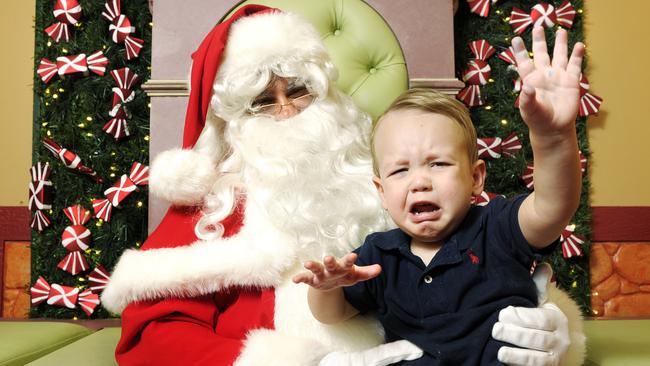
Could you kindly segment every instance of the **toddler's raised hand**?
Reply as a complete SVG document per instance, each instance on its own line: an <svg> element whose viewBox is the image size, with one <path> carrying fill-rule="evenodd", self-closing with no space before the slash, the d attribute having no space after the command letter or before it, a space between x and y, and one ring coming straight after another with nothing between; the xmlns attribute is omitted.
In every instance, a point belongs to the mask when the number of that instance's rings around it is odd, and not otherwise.
<svg viewBox="0 0 650 366"><path fill-rule="evenodd" d="M567 33L564 29L557 30L552 62L548 54L544 31L543 27L534 27L533 32L533 60L530 59L523 41L520 37L515 37L512 41L518 71L523 83L520 99L520 110L522 117L532 132L538 133L542 135L552 135L563 132L574 127L574 123L579 107L579 83L584 47L583 43L576 43L569 59L567 59Z"/></svg>
<svg viewBox="0 0 650 366"><path fill-rule="evenodd" d="M314 261L307 261L303 266L311 272L303 272L293 277L293 282L298 283L305 283L316 289L324 291L331 290L336 288L348 286L376 277L381 271L380 265L376 264L368 266L357 266L353 264L358 256L354 253L350 253L338 260L331 256L325 256L322 263Z"/></svg>

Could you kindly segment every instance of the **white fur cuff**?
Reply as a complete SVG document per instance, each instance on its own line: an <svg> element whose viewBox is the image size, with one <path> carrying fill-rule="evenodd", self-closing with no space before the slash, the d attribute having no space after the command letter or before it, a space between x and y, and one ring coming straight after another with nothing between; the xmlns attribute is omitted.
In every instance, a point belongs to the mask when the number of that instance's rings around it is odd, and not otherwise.
<svg viewBox="0 0 650 366"><path fill-rule="evenodd" d="M151 193L176 205L193 205L200 204L205 196L211 189L216 179L216 171L214 162L207 156L191 150L173 149L160 153L151 165L149 184Z"/></svg>
<svg viewBox="0 0 650 366"><path fill-rule="evenodd" d="M265 329L257 329L249 333L244 348L241 353L234 366L257 366L261 365L270 366L316 366L324 356L326 351L320 343L314 340L281 333L275 330Z"/></svg>

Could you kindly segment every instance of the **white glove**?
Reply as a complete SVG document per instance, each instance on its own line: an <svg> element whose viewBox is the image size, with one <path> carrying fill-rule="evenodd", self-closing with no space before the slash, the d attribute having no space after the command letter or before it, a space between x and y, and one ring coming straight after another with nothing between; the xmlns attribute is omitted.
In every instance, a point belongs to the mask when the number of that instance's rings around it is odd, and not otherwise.
<svg viewBox="0 0 650 366"><path fill-rule="evenodd" d="M386 366L404 360L413 360L419 358L423 355L423 351L413 344L405 340L400 340L394 342L383 344L367 350L355 352L332 352L328 354L320 361L319 366Z"/></svg>
<svg viewBox="0 0 650 366"><path fill-rule="evenodd" d="M499 320L492 329L492 337L498 340L509 343L522 348L508 347L500 347L498 354L499 361L512 366L555 366L562 365L562 360L571 342L569 334L568 320L564 313L554 304L547 301L547 287L553 272L548 264L540 264L536 269L533 278L537 286L540 307L534 308L526 308L510 306L500 311Z"/></svg>

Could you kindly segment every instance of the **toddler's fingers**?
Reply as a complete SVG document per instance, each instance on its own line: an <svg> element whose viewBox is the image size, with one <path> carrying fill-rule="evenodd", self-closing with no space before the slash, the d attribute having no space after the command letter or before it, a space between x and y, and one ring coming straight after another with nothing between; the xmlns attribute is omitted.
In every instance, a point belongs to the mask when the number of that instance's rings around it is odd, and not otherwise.
<svg viewBox="0 0 650 366"><path fill-rule="evenodd" d="M357 258L357 254L355 253L350 253L345 256L344 257L342 261L343 263L343 267L347 269L351 268L354 264Z"/></svg>
<svg viewBox="0 0 650 366"><path fill-rule="evenodd" d="M374 265L364 266L360 266L356 267L356 272L358 280L363 281L374 278L374 277L378 276L381 272L381 266L378 264L372 264Z"/></svg>
<svg viewBox="0 0 650 366"><path fill-rule="evenodd" d="M313 275L307 272L303 272L294 276L292 279L293 282L297 284L299 283L312 284L313 282Z"/></svg>
<svg viewBox="0 0 650 366"><path fill-rule="evenodd" d="M304 263L304 268L310 271L315 275L318 276L322 275L324 271L323 266L319 263L312 261L308 261Z"/></svg>
<svg viewBox="0 0 650 366"><path fill-rule="evenodd" d="M332 272L336 270L338 266L338 264L334 257L330 256L325 256L323 262L324 262L324 266L327 271Z"/></svg>

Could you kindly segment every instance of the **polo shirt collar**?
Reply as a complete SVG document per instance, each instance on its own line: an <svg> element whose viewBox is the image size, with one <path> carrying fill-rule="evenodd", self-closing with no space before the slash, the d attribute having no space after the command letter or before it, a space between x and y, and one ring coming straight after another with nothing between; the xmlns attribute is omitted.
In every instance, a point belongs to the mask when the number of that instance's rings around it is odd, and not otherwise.
<svg viewBox="0 0 650 366"><path fill-rule="evenodd" d="M460 252L466 250L473 244L476 237L479 233L483 225L481 218L482 207L472 206L460 226L465 229L457 231L451 236L448 242L454 242ZM396 250L402 247L409 248L411 237L400 229L396 228L387 232L385 237L381 240L376 241L375 244L378 248L385 250Z"/></svg>

